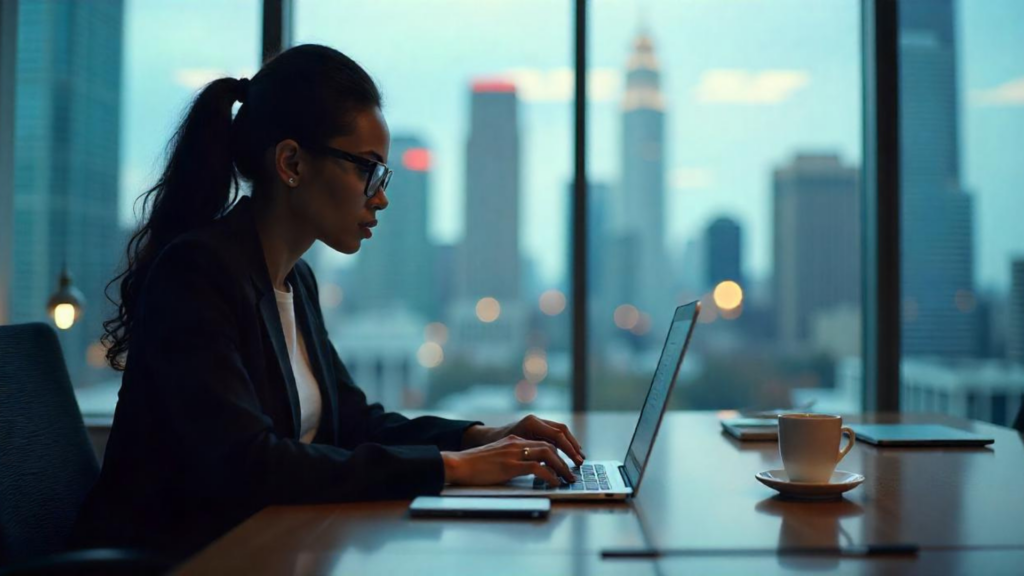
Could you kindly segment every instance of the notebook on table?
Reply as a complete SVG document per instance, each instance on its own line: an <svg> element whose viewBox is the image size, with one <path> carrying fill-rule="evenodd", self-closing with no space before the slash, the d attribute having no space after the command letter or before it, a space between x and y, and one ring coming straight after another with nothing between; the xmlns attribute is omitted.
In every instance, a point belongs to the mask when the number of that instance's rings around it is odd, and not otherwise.
<svg viewBox="0 0 1024 576"><path fill-rule="evenodd" d="M744 441L774 441L778 439L778 418L733 418L720 420L722 427L725 432L739 440Z"/></svg>
<svg viewBox="0 0 1024 576"><path fill-rule="evenodd" d="M993 438L944 425L932 424L851 424L850 427L854 430L858 442L864 442L879 446L921 446L925 447L942 446L979 447L994 444Z"/></svg>

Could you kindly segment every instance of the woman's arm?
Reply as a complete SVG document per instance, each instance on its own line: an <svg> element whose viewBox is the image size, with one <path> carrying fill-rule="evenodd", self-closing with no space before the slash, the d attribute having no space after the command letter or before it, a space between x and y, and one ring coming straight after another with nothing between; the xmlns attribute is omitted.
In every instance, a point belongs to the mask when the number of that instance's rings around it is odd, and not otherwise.
<svg viewBox="0 0 1024 576"><path fill-rule="evenodd" d="M277 435L261 406L240 354L238 324L232 304L241 297L223 277L223 269L202 247L178 244L169 248L153 267L141 302L142 313L133 342L134 364L144 363L147 393L154 400L146 405L156 413L158 434L165 436L158 444L169 449L168 468L184 467L174 472L197 497L242 500L255 505L396 498L439 492L444 484L444 464L437 446L391 447L369 442L350 450L328 445L309 445ZM386 437L390 421L374 415L375 432Z"/></svg>

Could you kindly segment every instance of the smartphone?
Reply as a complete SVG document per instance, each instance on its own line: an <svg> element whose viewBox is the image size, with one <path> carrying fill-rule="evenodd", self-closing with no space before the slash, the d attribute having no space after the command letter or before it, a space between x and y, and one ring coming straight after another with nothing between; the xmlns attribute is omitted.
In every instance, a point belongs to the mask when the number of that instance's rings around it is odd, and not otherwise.
<svg viewBox="0 0 1024 576"><path fill-rule="evenodd" d="M411 517L428 518L503 518L532 519L546 518L550 510L550 500L545 498L511 498L489 497L446 497L420 496L413 501L409 508Z"/></svg>

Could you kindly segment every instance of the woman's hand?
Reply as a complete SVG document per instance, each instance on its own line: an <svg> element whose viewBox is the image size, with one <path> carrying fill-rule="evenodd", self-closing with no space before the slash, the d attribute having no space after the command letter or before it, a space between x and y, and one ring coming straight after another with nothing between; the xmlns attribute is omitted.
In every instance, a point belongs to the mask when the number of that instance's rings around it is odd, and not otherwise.
<svg viewBox="0 0 1024 576"><path fill-rule="evenodd" d="M479 486L501 484L515 477L532 474L544 480L550 485L560 485L559 475L569 482L575 481L575 477L552 445L543 441L524 439L515 435L508 435L492 443L458 452L442 452L445 471L445 481L450 484Z"/></svg>
<svg viewBox="0 0 1024 576"><path fill-rule="evenodd" d="M583 463L585 456L579 443L569 430L568 426L558 422L541 419L533 415L529 415L517 422L503 427L491 427L479 425L472 426L465 431L463 438L463 448L471 448L492 443L509 436L516 436L522 439L539 440L551 444L564 452L578 466Z"/></svg>

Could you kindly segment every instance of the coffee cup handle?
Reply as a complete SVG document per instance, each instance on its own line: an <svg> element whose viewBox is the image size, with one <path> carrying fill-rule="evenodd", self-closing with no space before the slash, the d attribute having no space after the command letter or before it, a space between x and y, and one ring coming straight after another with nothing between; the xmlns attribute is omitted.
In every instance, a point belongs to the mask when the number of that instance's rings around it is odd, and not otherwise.
<svg viewBox="0 0 1024 576"><path fill-rule="evenodd" d="M836 459L837 464L845 457L855 444L856 438L854 431L848 427L841 427L841 434L845 433L849 436L847 445L839 452L837 460Z"/></svg>

